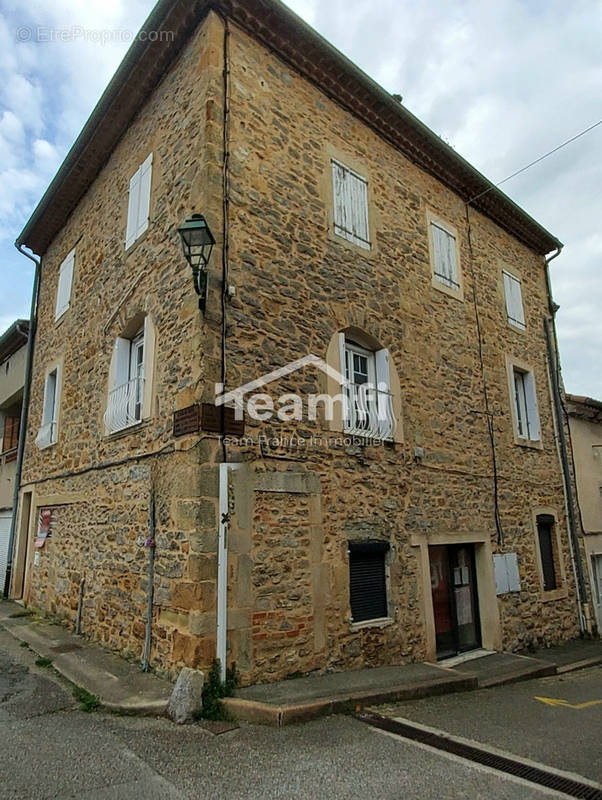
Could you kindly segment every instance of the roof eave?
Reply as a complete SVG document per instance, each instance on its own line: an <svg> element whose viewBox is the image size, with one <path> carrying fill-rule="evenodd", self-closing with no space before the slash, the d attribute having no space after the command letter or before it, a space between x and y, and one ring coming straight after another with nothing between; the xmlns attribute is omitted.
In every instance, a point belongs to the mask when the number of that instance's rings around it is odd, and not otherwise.
<svg viewBox="0 0 602 800"><path fill-rule="evenodd" d="M42 255L96 176L143 103L209 9L225 15L269 47L322 90L373 128L412 161L445 184L463 199L542 256L563 246L559 241L351 61L278 0L160 0L142 27L142 31L171 31L174 37L173 42L147 41L136 38L48 188L17 239L17 246L24 245ZM52 209L56 218L53 225L49 215Z"/></svg>

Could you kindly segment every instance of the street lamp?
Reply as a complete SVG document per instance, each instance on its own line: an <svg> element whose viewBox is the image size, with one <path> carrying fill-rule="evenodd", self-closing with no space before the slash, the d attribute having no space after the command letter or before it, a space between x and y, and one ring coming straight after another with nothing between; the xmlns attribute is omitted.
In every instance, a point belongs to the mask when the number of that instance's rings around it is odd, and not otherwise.
<svg viewBox="0 0 602 800"><path fill-rule="evenodd" d="M195 290L199 297L199 307L203 312L206 306L207 272L208 263L215 240L202 214L193 214L178 230L180 235L184 254L192 270L193 279Z"/></svg>

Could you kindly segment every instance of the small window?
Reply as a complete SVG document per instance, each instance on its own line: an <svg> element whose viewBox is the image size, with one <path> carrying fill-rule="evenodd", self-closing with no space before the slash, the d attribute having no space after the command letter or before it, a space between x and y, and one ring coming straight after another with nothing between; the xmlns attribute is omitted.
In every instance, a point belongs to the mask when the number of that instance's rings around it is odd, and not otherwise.
<svg viewBox="0 0 602 800"><path fill-rule="evenodd" d="M4 418L4 427L2 443L2 453L16 449L18 446L20 423L20 416L14 415L9 415Z"/></svg>
<svg viewBox="0 0 602 800"><path fill-rule="evenodd" d="M457 259L457 244L455 234L439 222L430 220L433 252L433 267L435 280L453 290L460 290L460 286Z"/></svg>
<svg viewBox="0 0 602 800"><path fill-rule="evenodd" d="M64 260L60 266L55 308L55 321L62 317L64 313L69 309L74 267L75 249L73 249Z"/></svg>
<svg viewBox="0 0 602 800"><path fill-rule="evenodd" d="M514 409L517 434L519 438L528 441L540 441L540 431L533 373L514 367L513 372Z"/></svg>
<svg viewBox="0 0 602 800"><path fill-rule="evenodd" d="M152 152L131 178L129 186L129 194L127 224L125 246L127 250L142 234L148 228L150 211L150 201L152 166Z"/></svg>
<svg viewBox="0 0 602 800"><path fill-rule="evenodd" d="M551 591L558 588L557 581L557 575L555 561L555 534L554 527L555 521L553 516L548 514L541 514L536 517L539 549L542 570L543 586L544 591Z"/></svg>
<svg viewBox="0 0 602 800"><path fill-rule="evenodd" d="M343 394L345 401L344 417L345 421L345 432L377 439L392 439L396 426L389 381L389 352L385 349L372 351L341 335L341 360L346 380Z"/></svg>
<svg viewBox="0 0 602 800"><path fill-rule="evenodd" d="M59 385L59 372L57 367L46 375L43 408L42 423L36 438L36 443L39 448L42 449L56 443L58 436Z"/></svg>
<svg viewBox="0 0 602 800"><path fill-rule="evenodd" d="M142 420L142 409L144 394L145 368L145 338L143 328L131 339L118 337L115 343L111 372L108 401L104 419L108 433L113 433L136 424Z"/></svg>
<svg viewBox="0 0 602 800"><path fill-rule="evenodd" d="M334 212L334 233L365 249L370 249L370 237L369 230L367 181L362 177L347 167L332 159L332 169Z"/></svg>
<svg viewBox="0 0 602 800"><path fill-rule="evenodd" d="M386 580L386 555L389 549L389 544L382 542L364 542L362 543L349 543L350 591L350 600L352 620L355 623L370 620L388 618L388 610Z"/></svg>
<svg viewBox="0 0 602 800"><path fill-rule="evenodd" d="M507 317L509 324L521 330L525 330L525 323L520 280L508 272L503 271L503 277L505 294Z"/></svg>

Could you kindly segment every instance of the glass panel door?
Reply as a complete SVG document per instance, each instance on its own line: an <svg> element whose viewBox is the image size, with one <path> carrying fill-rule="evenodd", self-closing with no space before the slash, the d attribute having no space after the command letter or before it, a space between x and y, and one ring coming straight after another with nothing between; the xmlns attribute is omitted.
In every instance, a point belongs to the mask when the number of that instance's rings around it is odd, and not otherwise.
<svg viewBox="0 0 602 800"><path fill-rule="evenodd" d="M480 628L478 616L478 609L474 561L474 545L450 547L451 566L453 577L453 588L455 612L457 652L462 652L480 647Z"/></svg>
<svg viewBox="0 0 602 800"><path fill-rule="evenodd" d="M479 647L481 643L474 552L474 545L440 545L429 547L431 582L436 639L437 657L441 659Z"/></svg>
<svg viewBox="0 0 602 800"><path fill-rule="evenodd" d="M454 614L450 589L450 571L448 547L443 545L429 547L431 582L434 616L435 622L436 644L438 658L454 655L456 651L454 624L453 620Z"/></svg>

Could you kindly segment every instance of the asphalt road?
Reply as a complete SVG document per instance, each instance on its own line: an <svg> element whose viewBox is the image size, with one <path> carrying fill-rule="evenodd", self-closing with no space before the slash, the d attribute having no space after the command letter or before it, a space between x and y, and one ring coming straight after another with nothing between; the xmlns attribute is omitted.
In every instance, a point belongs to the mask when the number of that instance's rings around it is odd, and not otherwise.
<svg viewBox="0 0 602 800"><path fill-rule="evenodd" d="M573 772L597 782L602 782L602 666L490 689L430 698L378 708L378 712L389 716L405 718L459 736L477 741L550 766L560 770ZM556 704L545 702L537 698L567 702Z"/></svg>
<svg viewBox="0 0 602 800"><path fill-rule="evenodd" d="M333 717L281 730L247 725L216 737L197 725L176 726L163 719L145 719L79 711L68 686L50 670L35 666L35 657L27 648L20 648L8 634L0 631L0 796L6 800L55 798L85 800L174 800L212 798L346 798L421 798L439 800L455 798L523 799L550 797L549 793L461 761L422 749L413 744L382 733L349 717Z"/></svg>

